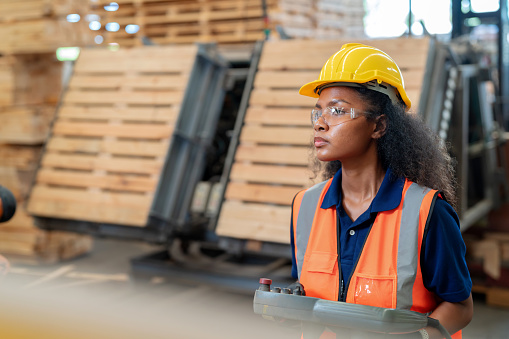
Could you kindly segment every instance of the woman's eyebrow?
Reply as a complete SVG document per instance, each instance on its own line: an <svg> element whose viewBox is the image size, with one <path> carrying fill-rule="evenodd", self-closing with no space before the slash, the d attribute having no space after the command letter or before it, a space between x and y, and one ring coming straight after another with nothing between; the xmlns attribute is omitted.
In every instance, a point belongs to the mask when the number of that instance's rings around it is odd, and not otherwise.
<svg viewBox="0 0 509 339"><path fill-rule="evenodd" d="M333 99L326 105L328 106L332 106L339 103L344 103L349 104L351 103L343 99ZM323 107L318 103L316 103L315 106L316 108L320 109Z"/></svg>
<svg viewBox="0 0 509 339"><path fill-rule="evenodd" d="M349 104L351 103L343 99L334 99L330 101L327 105L327 106L331 106L338 103L345 103Z"/></svg>

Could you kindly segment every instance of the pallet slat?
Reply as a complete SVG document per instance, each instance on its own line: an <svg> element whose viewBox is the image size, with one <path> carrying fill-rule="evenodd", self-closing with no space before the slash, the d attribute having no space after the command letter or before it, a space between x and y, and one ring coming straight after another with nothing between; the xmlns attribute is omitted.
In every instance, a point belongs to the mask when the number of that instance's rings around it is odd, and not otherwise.
<svg viewBox="0 0 509 339"><path fill-rule="evenodd" d="M239 238L273 242L287 243L287 238L289 238L289 225L291 212L289 207L273 206L259 204L241 203L230 201L226 201L223 205L221 211L221 218L222 226L216 230L217 235Z"/></svg>
<svg viewBox="0 0 509 339"><path fill-rule="evenodd" d="M93 137L98 136L108 136L122 138L155 139L163 139L168 138L172 135L173 127L166 125L151 125L147 124L140 126L140 124L127 124L119 125L108 123L99 123L71 122L59 121L54 124L53 133L56 135L87 136Z"/></svg>
<svg viewBox="0 0 509 339"><path fill-rule="evenodd" d="M123 155L144 156L161 157L165 155L168 149L169 142L151 141L123 141L85 138L85 139L54 136L48 141L46 146L47 150L57 152L57 151L77 153L105 153L113 155Z"/></svg>
<svg viewBox="0 0 509 339"><path fill-rule="evenodd" d="M277 166L250 164L235 163L232 167L230 176L231 180L237 180L249 182L266 183L274 183L288 185L294 185L299 186L309 180L309 175L305 172L307 172L306 168L285 166Z"/></svg>
<svg viewBox="0 0 509 339"><path fill-rule="evenodd" d="M281 106L284 107L312 107L316 104L316 99L304 96L298 94L298 91L294 90L278 90L276 91L264 89L254 89L251 94L250 101L250 105L255 105L277 107Z"/></svg>
<svg viewBox="0 0 509 339"><path fill-rule="evenodd" d="M266 144L285 144L307 146L311 144L312 134L312 127L304 128L306 127L290 128L266 126L265 127L259 126L244 126L241 136L241 142L254 142Z"/></svg>
<svg viewBox="0 0 509 339"><path fill-rule="evenodd" d="M47 153L43 158L41 163L43 167L78 170L86 170L90 171L95 170L101 170L113 172L153 175L159 174L162 164L162 160L144 159L116 158L110 158L84 155L64 154L59 154Z"/></svg>
<svg viewBox="0 0 509 339"><path fill-rule="evenodd" d="M293 126L303 126L308 128L311 127L311 107L298 109L280 108L267 108L259 106L250 106L246 113L245 120L246 124L255 124Z"/></svg>
<svg viewBox="0 0 509 339"><path fill-rule="evenodd" d="M162 108L158 107L151 107L147 108L133 107L120 108L116 107L90 107L67 105L60 106L59 117L77 120L115 120L143 122L161 122L174 123L177 119L178 112L176 107L166 107Z"/></svg>
<svg viewBox="0 0 509 339"><path fill-rule="evenodd" d="M38 186L33 189L31 198L29 204L29 212L41 216L79 220L86 220L94 222L100 222L120 224L128 226L142 226L145 224L151 200L150 196L135 194L87 191L64 188L54 188Z"/></svg>
<svg viewBox="0 0 509 339"><path fill-rule="evenodd" d="M232 182L228 186L227 190L225 194L225 198L231 200L236 200L250 202L270 203L287 206L289 201L292 201L296 191L294 187L275 186L255 184L244 184L236 182Z"/></svg>
<svg viewBox="0 0 509 339"><path fill-rule="evenodd" d="M180 74L175 75L151 75L133 78L126 78L120 75L117 76L113 75L109 76L101 75L96 76L90 75L78 75L73 78L69 85L69 88L74 89L80 88L97 89L114 89L122 87L127 87L137 89L157 89L161 90L176 89L183 90L185 85L186 77Z"/></svg>
<svg viewBox="0 0 509 339"><path fill-rule="evenodd" d="M37 179L38 183L50 185L61 185L69 187L86 187L84 188L95 187L110 190L124 191L145 192L154 190L157 183L156 179L149 177L135 177L123 175L99 175L91 173L70 172L60 171L44 168L37 172Z"/></svg>
<svg viewBox="0 0 509 339"><path fill-rule="evenodd" d="M318 73L315 71L289 71L285 72L273 71L267 71L259 73L255 79L254 86L255 88L260 87L267 88L265 87L276 88L288 88L299 89L299 86L317 79Z"/></svg>
<svg viewBox="0 0 509 339"><path fill-rule="evenodd" d="M63 102L66 104L107 104L105 105L122 104L149 105L174 105L179 103L182 97L183 93L182 91L168 92L157 91L129 92L90 92L90 93L81 91L69 90Z"/></svg>
<svg viewBox="0 0 509 339"><path fill-rule="evenodd" d="M308 159L311 149L307 147L269 146L253 145L247 145L243 144L238 147L236 153L236 160L242 162L268 163L273 164L280 164L295 165L308 166Z"/></svg>

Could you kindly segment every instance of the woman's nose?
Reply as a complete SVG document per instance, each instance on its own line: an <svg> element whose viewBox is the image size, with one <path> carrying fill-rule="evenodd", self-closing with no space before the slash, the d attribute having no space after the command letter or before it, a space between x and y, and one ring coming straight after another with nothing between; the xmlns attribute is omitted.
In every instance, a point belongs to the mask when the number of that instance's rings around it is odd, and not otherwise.
<svg viewBox="0 0 509 339"><path fill-rule="evenodd" d="M315 131L326 130L328 129L328 126L323 117L324 116L320 116L315 122L313 126L313 127Z"/></svg>

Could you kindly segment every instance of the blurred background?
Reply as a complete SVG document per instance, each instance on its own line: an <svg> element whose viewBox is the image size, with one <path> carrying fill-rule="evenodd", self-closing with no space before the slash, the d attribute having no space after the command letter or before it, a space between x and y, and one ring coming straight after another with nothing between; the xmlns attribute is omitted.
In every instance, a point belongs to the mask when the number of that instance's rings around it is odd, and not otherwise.
<svg viewBox="0 0 509 339"><path fill-rule="evenodd" d="M447 143L456 163L461 228L467 247L467 261L472 275L475 306L474 321L464 330L464 338L505 338L509 332L509 188L508 182L509 76L509 2L502 0L121 0L0 0L0 185L9 190L14 199L4 198L0 228L0 292L2 296L0 338L256 338L296 338L299 332L262 319L252 311L253 295L260 277L270 278L281 288L291 283L289 228L291 200L298 191L320 180L308 169L311 135L308 112L315 100L297 95L301 85L316 78L324 62L345 43L355 41L377 46L393 57L403 72L414 115L418 114Z"/></svg>

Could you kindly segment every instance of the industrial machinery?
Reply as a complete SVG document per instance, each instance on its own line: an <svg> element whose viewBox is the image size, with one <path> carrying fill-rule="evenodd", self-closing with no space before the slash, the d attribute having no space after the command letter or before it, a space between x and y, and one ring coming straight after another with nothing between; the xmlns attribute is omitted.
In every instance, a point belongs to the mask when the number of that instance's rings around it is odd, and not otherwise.
<svg viewBox="0 0 509 339"><path fill-rule="evenodd" d="M260 286L255 293L253 303L254 312L266 319L280 322L289 321L297 321L301 326L304 338L318 339L325 329L339 334L353 331L356 338L377 338L377 334L396 334L395 338L405 338L404 334L410 334L418 331L428 326L438 328L445 338L450 338L449 334L439 321L420 313L406 310L390 309L326 300L304 296L300 290L292 290L288 288L271 287L272 281L263 277L260 281Z"/></svg>

